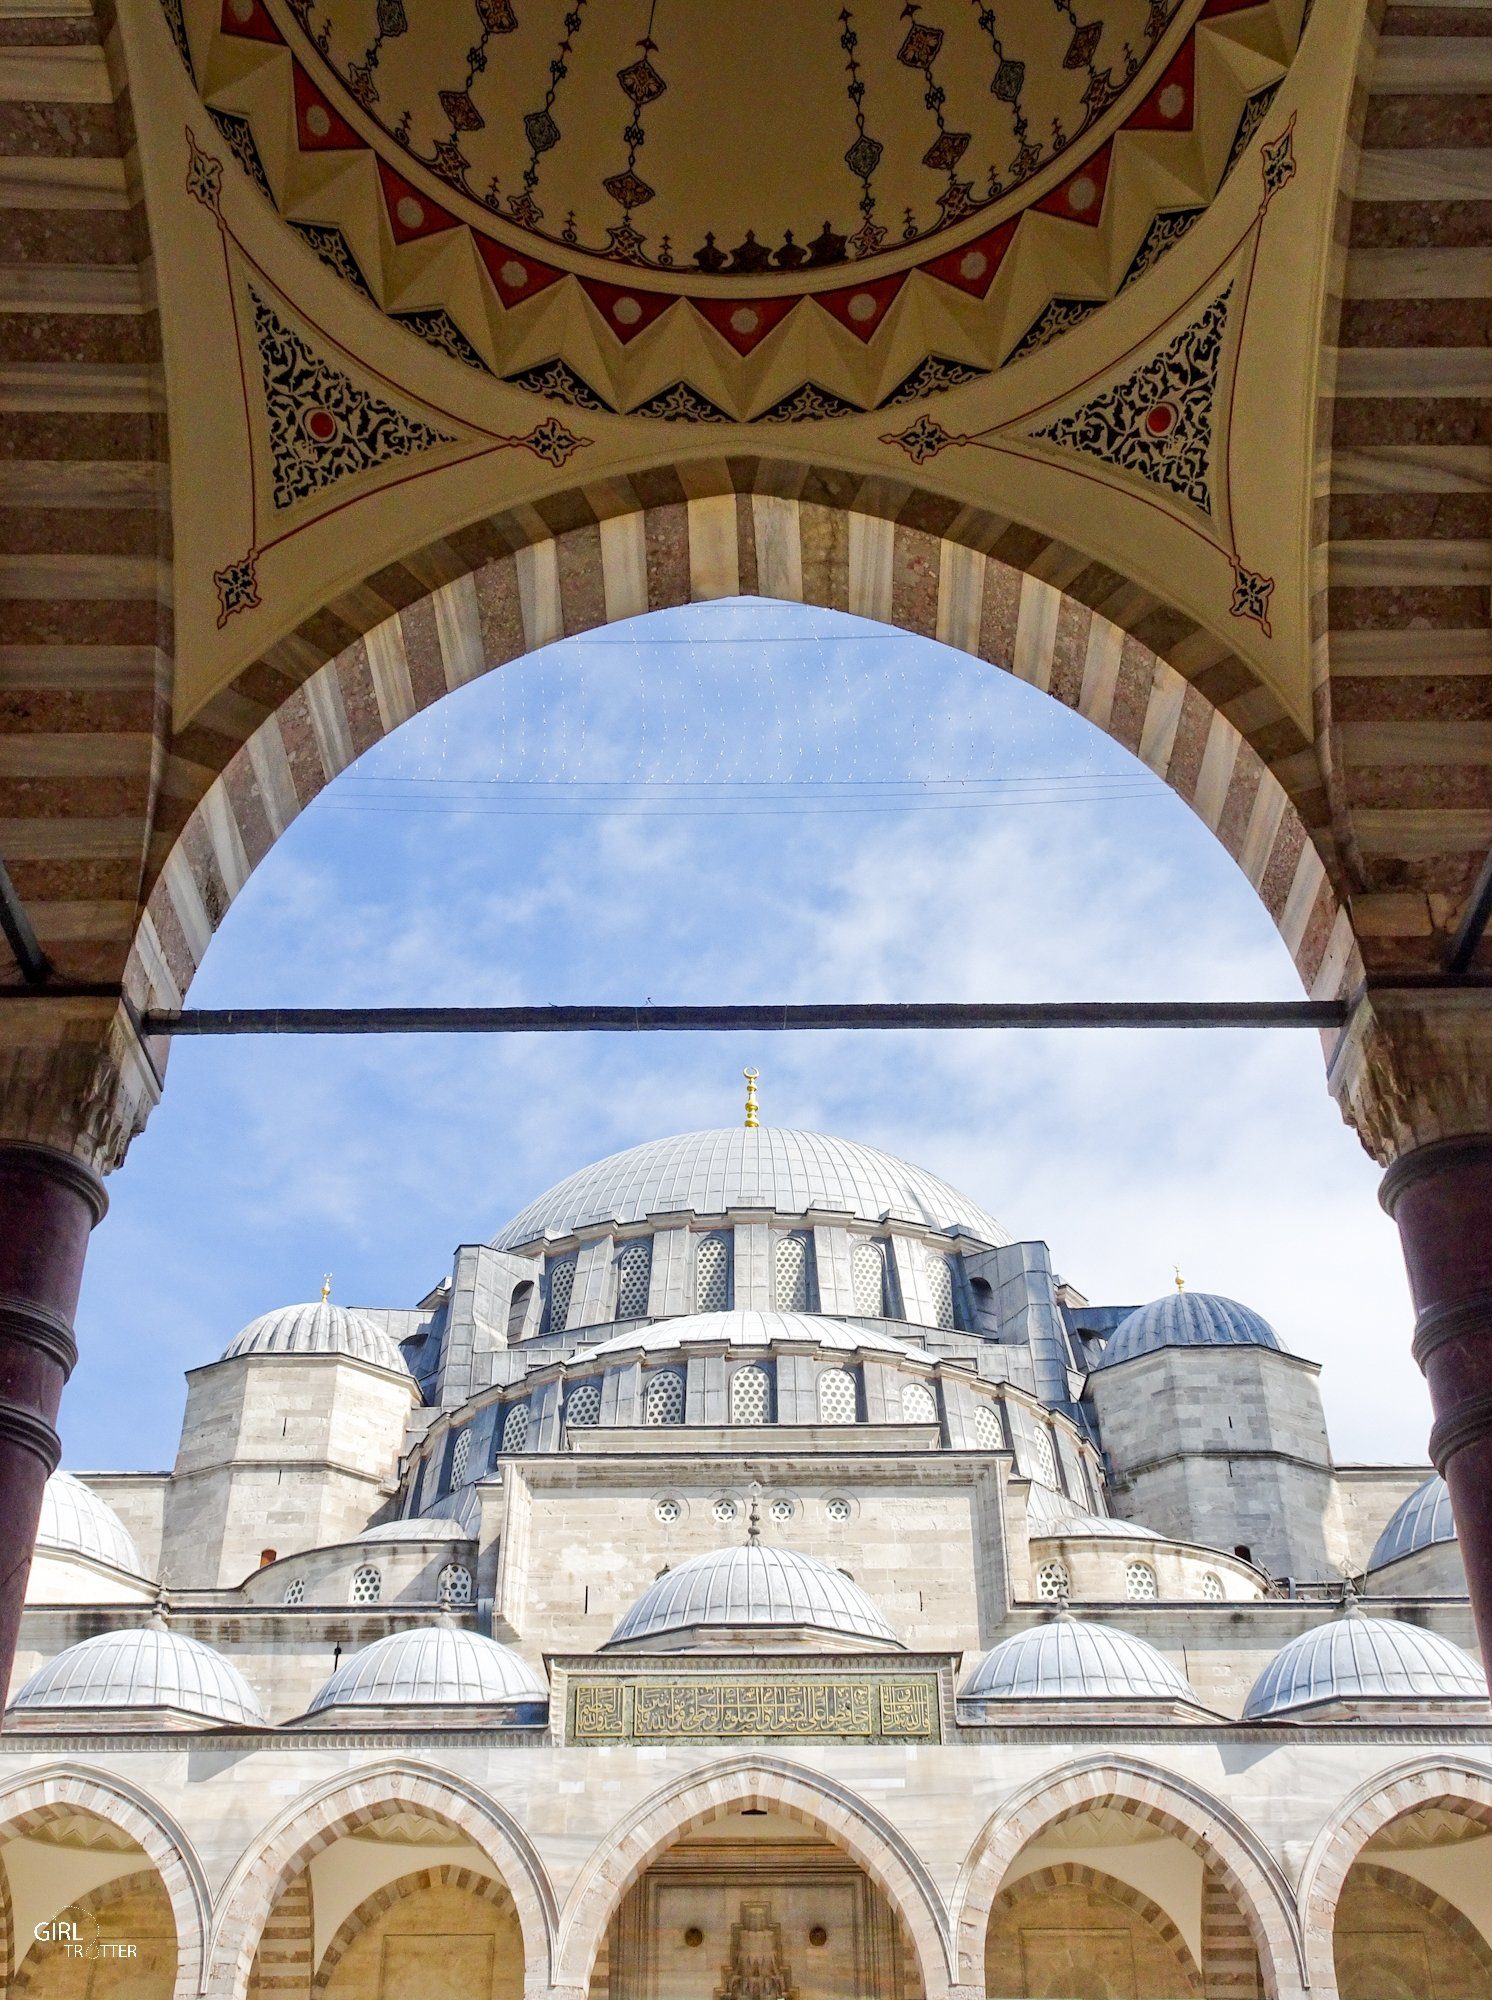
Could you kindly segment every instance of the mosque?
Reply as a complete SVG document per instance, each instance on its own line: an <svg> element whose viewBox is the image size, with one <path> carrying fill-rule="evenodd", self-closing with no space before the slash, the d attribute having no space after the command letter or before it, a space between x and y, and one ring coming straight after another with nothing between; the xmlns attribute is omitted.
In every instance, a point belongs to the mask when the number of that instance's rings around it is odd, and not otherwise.
<svg viewBox="0 0 1492 2000"><path fill-rule="evenodd" d="M172 1471L51 1477L0 1750L8 1992L32 2000L320 2000L928 2000L1061 1995L1090 2000L1486 2000L1492 1976L1492 1721L1444 1482L1423 1466L1339 1465L1330 1453L1315 1366L1245 1304L1181 1287L1144 1305L1096 1305L957 1188L866 1143L758 1124L752 1078L745 1125L649 1141L569 1175L482 1243L457 1247L449 1273L414 1306L295 1305L264 1313L189 1377L181 1447Z"/></svg>

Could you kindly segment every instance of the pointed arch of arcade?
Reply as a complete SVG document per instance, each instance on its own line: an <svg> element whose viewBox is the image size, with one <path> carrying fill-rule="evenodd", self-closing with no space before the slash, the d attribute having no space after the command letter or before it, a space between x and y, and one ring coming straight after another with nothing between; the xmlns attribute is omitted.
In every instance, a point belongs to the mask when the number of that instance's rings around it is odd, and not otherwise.
<svg viewBox="0 0 1492 2000"><path fill-rule="evenodd" d="M953 1897L953 1926L959 1981L972 1988L980 1986L990 1915L1016 1857L1038 1834L1099 1804L1169 1832L1200 1855L1233 1895L1257 1949L1268 2000L1296 2000L1308 1990L1307 1954L1295 1899L1283 1870L1248 1828L1217 1798L1181 1777L1135 1760L1108 1757L1077 1763L1037 1779L1005 1800L985 1826L966 1859Z"/></svg>
<svg viewBox="0 0 1492 2000"><path fill-rule="evenodd" d="M70 1766L56 1766L0 1788L0 1839L43 1833L49 1823L77 1813L92 1815L130 1836L149 1861L169 1901L176 1930L177 1968L174 2000L196 2000L202 1989L211 1900L205 1873L186 1835L145 1793L125 1781ZM6 1935L0 1961L7 1984L14 1975L19 1942L9 1936L9 1906L6 1902Z"/></svg>
<svg viewBox="0 0 1492 2000"><path fill-rule="evenodd" d="M1349 1796L1317 1836L1302 1872L1300 1899L1310 1951L1311 1980L1328 1992L1334 1991L1336 1911L1348 1874L1368 1842L1398 1818L1422 1808L1437 1807L1456 1811L1492 1830L1492 1762L1478 1764L1442 1756L1407 1762L1366 1782Z"/></svg>
<svg viewBox="0 0 1492 2000"><path fill-rule="evenodd" d="M452 1776L411 1761L394 1760L338 1780L299 1799L251 1841L224 1886L212 1934L209 1958L209 1991L236 1994L245 1991L260 1940L280 1895L316 1854L351 1832L394 1814L415 1814L449 1828L483 1853L495 1875L512 1897L523 1941L526 1994L540 1995L549 1991L556 1926L556 1902L541 1860L517 1821L488 1796Z"/></svg>
<svg viewBox="0 0 1492 2000"><path fill-rule="evenodd" d="M886 1896L905 1927L918 1959L927 2000L941 2000L951 1988L951 1942L944 1905L926 1865L894 1827L849 1789L819 1774L772 1757L741 1757L689 1775L643 1801L607 1835L577 1881L563 1916L555 1984L562 1993L583 1995L607 1927L625 1893L657 1857L691 1831L742 1807L758 1807L794 1819L814 1829L847 1853Z"/></svg>
<svg viewBox="0 0 1492 2000"><path fill-rule="evenodd" d="M686 498L674 474L653 474L483 521L431 544L327 604L243 671L173 741L151 855L153 889L134 943L126 985L138 1003L178 1005L225 911L289 823L354 759L435 700L524 653L603 624L693 602L744 595L844 611L947 643L1021 678L1084 716L1147 764L1198 813L1254 885L1312 994L1333 997L1360 971L1348 916L1328 877L1329 836L1319 768L1309 739L1245 662L1223 640L1088 555L996 518L898 484L745 462L692 470L723 489Z"/></svg>
<svg viewBox="0 0 1492 2000"><path fill-rule="evenodd" d="M341 1924L313 1971L312 1995L320 1995L326 1992L336 1971L357 1938L405 1900L433 1888L460 1889L499 1910L507 1908L506 1885L468 1869L445 1863L432 1868L415 1870L388 1883L366 1898Z"/></svg>

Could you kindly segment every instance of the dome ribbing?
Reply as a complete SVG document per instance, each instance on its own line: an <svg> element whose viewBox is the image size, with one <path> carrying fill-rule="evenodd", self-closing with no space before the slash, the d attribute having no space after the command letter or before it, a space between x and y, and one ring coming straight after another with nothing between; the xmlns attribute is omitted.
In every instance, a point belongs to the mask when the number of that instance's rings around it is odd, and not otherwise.
<svg viewBox="0 0 1492 2000"><path fill-rule="evenodd" d="M1226 1347L1251 1346L1284 1352L1277 1335L1261 1315L1238 1302L1219 1295L1184 1291L1176 1292L1134 1310L1119 1323L1095 1365L1099 1370L1168 1347Z"/></svg>
<svg viewBox="0 0 1492 2000"><path fill-rule="evenodd" d="M819 1559L791 1549L751 1543L690 1558L657 1580L618 1623L607 1645L613 1648L664 1635L714 1627L808 1629L880 1644L899 1644L896 1634L866 1593L843 1573Z"/></svg>

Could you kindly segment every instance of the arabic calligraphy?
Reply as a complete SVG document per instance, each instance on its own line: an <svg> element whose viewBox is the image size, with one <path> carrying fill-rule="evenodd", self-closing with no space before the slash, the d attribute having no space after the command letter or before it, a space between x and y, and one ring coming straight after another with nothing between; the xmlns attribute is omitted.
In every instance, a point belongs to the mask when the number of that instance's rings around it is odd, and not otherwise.
<svg viewBox="0 0 1492 2000"><path fill-rule="evenodd" d="M937 1679L931 1675L893 1679L783 1676L731 1676L658 1680L577 1681L572 1692L572 1739L646 1742L747 1737L938 1741Z"/></svg>

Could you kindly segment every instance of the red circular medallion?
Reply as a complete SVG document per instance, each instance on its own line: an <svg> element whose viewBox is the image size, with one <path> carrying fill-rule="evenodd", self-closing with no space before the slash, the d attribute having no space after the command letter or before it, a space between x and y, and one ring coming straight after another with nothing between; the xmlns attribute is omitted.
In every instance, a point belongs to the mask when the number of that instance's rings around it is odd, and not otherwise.
<svg viewBox="0 0 1492 2000"><path fill-rule="evenodd" d="M308 410L303 417L303 426L309 437L316 443L327 444L336 436L339 426L336 417L328 410L319 407Z"/></svg>
<svg viewBox="0 0 1492 2000"><path fill-rule="evenodd" d="M1174 404L1164 400L1154 405L1145 413L1144 422L1146 430L1151 436L1159 438L1168 435L1174 428L1177 421L1177 412Z"/></svg>

